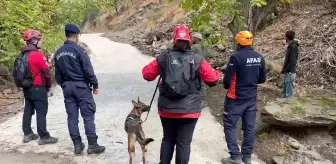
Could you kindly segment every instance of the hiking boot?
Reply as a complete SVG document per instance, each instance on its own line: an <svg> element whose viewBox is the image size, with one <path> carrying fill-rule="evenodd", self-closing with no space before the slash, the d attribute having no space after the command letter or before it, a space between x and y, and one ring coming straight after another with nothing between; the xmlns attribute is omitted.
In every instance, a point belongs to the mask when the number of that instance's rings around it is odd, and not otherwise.
<svg viewBox="0 0 336 164"><path fill-rule="evenodd" d="M222 158L221 163L224 164L243 164L242 158L239 156L232 156L228 158Z"/></svg>
<svg viewBox="0 0 336 164"><path fill-rule="evenodd" d="M74 148L74 154L81 154L83 151L85 147L85 145L82 141L80 137L79 139L73 140Z"/></svg>
<svg viewBox="0 0 336 164"><path fill-rule="evenodd" d="M33 134L25 135L23 139L23 143L27 143L33 140L36 140L40 137L36 134L32 133Z"/></svg>
<svg viewBox="0 0 336 164"><path fill-rule="evenodd" d="M244 164L252 164L252 160L251 155L243 155L242 162L243 160Z"/></svg>
<svg viewBox="0 0 336 164"><path fill-rule="evenodd" d="M38 143L39 145L54 144L58 142L58 138L52 137L48 137L50 138L40 139Z"/></svg>
<svg viewBox="0 0 336 164"><path fill-rule="evenodd" d="M87 151L88 154L96 154L103 153L105 150L105 146L102 146L98 145L97 140L98 139L91 140L93 139L88 139L88 143L89 145Z"/></svg>

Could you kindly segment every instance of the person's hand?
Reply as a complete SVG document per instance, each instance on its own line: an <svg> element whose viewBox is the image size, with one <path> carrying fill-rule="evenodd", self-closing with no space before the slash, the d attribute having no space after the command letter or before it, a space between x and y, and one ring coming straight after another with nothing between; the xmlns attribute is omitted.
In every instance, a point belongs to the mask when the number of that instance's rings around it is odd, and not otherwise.
<svg viewBox="0 0 336 164"><path fill-rule="evenodd" d="M98 88L94 88L93 90L93 94L97 95L99 93L99 89Z"/></svg>

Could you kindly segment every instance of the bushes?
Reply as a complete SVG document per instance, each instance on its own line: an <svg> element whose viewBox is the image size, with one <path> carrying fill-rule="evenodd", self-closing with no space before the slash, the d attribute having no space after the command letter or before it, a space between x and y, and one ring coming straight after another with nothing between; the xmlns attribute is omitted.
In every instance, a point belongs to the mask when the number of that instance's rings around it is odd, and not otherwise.
<svg viewBox="0 0 336 164"><path fill-rule="evenodd" d="M11 0L1 1L0 2L0 62L12 68L13 61L19 52L19 48L24 45L22 38L23 31L30 28L39 30L43 36L43 52L48 55L55 51L60 46L61 46L64 39L64 25L69 22L79 25L83 18L85 9L94 7L93 1L83 0L69 0L65 1L55 0L36 0L32 1Z"/></svg>

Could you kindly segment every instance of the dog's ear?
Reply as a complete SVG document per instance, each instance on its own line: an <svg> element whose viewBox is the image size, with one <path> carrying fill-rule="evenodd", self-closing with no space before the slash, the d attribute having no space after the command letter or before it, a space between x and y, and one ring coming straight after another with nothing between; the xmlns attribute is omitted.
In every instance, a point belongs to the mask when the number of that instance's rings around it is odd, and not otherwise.
<svg viewBox="0 0 336 164"><path fill-rule="evenodd" d="M132 99L132 103L134 107L137 107L138 105L138 103L133 100Z"/></svg>
<svg viewBox="0 0 336 164"><path fill-rule="evenodd" d="M138 103L140 103L140 100L138 96Z"/></svg>

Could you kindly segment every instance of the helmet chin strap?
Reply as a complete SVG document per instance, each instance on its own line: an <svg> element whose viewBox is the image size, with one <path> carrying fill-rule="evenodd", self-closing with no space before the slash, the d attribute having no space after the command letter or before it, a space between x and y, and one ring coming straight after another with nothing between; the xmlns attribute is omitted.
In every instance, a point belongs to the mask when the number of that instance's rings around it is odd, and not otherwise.
<svg viewBox="0 0 336 164"><path fill-rule="evenodd" d="M34 45L37 49L41 49L41 47L38 47L37 43L39 42L35 43L37 44L31 44Z"/></svg>
<svg viewBox="0 0 336 164"><path fill-rule="evenodd" d="M39 40L36 42L37 43L33 45L38 49L43 49L40 47L38 47L38 43L41 41Z"/></svg>

